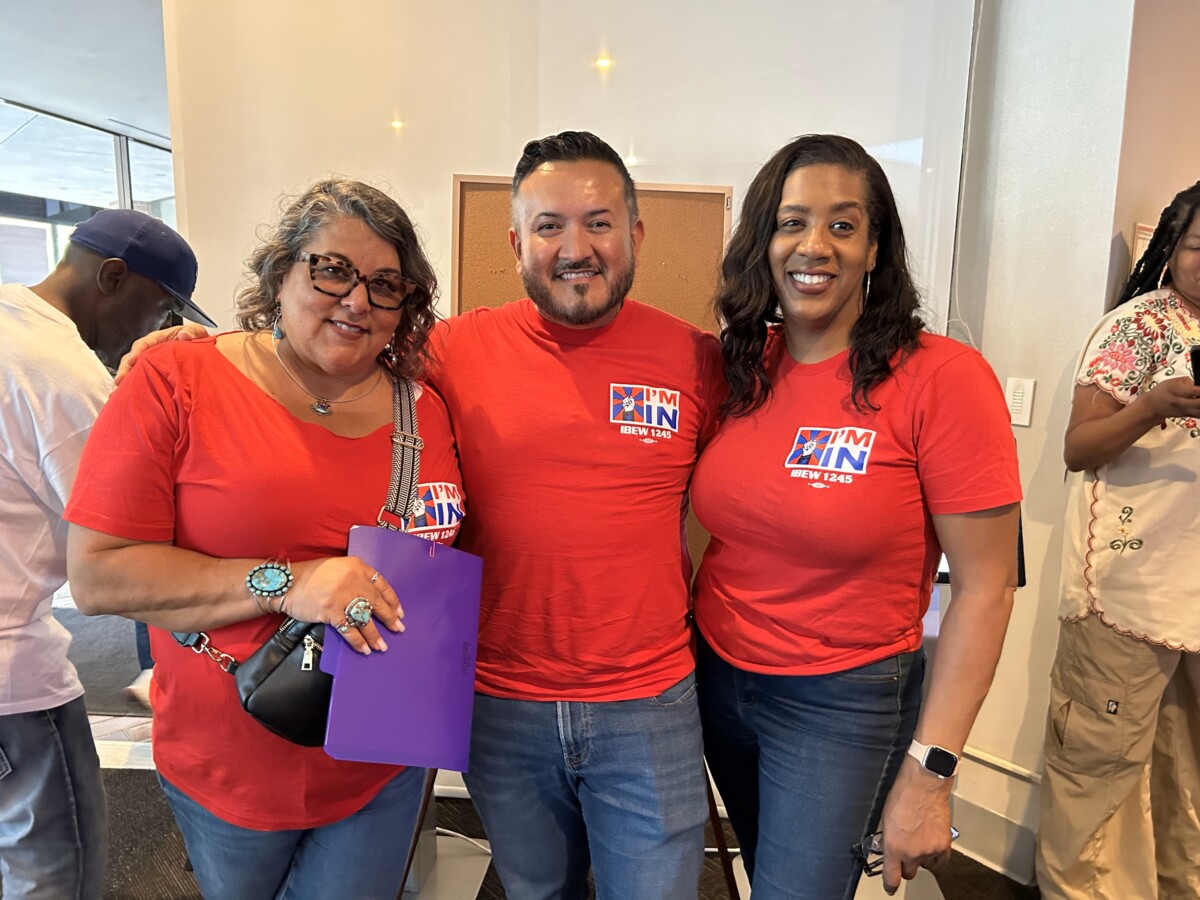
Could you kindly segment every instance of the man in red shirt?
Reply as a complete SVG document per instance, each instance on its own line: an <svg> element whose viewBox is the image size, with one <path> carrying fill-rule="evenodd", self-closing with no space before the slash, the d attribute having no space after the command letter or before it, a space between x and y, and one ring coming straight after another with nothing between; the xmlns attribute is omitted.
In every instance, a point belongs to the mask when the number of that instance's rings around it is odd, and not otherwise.
<svg viewBox="0 0 1200 900"><path fill-rule="evenodd" d="M473 743L467 783L491 840L496 868L510 897L585 898L590 865L599 898L694 898L702 864L705 782L688 621L689 562L681 536L686 489L699 450L715 429L722 368L716 340L683 321L627 298L643 233L633 181L616 151L590 133L568 132L527 143L513 178L511 241L528 297L493 309L483 307L444 323L434 343L439 362L429 377L446 399L459 439L462 473L473 504L459 546L485 557Z"/></svg>

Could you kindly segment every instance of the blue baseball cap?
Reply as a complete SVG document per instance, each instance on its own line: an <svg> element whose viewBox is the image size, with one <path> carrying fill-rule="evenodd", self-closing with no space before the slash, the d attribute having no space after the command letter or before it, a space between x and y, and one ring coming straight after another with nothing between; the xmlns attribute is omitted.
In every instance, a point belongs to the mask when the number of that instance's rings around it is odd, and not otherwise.
<svg viewBox="0 0 1200 900"><path fill-rule="evenodd" d="M212 329L217 324L190 300L196 284L198 267L195 254L184 239L162 221L135 210L123 209L106 209L99 211L76 227L69 240L106 258L120 258L134 272L158 283L179 302L181 315Z"/></svg>

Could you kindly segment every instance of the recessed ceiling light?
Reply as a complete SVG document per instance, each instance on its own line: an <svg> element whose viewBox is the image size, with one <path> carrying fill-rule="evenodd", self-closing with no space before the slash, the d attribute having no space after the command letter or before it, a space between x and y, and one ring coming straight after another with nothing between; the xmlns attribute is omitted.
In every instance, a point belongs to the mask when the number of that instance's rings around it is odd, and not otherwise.
<svg viewBox="0 0 1200 900"><path fill-rule="evenodd" d="M401 120L395 119L390 122L390 126L394 129L399 130L404 127L404 123Z"/></svg>
<svg viewBox="0 0 1200 900"><path fill-rule="evenodd" d="M601 70L606 70L612 67L614 63L612 59L602 55L594 61L594 65Z"/></svg>

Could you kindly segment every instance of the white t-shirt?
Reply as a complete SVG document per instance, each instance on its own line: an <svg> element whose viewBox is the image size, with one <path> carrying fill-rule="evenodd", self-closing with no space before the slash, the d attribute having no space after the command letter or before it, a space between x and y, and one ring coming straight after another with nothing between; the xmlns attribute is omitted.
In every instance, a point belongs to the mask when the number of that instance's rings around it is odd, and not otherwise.
<svg viewBox="0 0 1200 900"><path fill-rule="evenodd" d="M86 437L113 386L111 377L92 350L83 342L74 322L22 285L0 285L0 716L53 708L80 696L84 692L67 654L71 635L51 616L51 596L66 580L66 523L61 519Z"/></svg>
<svg viewBox="0 0 1200 900"><path fill-rule="evenodd" d="M1067 514L1059 617L1067 621L1094 613L1115 630L1143 640L1193 652L1200 651L1200 575L1196 567L1200 559L1200 424L1194 418L1174 418L1154 427L1111 463L1073 477ZM1076 385L1093 385L1126 405L1164 380L1191 375L1188 347L1200 343L1200 320L1168 289L1146 293L1116 308L1100 321L1088 339L1077 365Z"/></svg>

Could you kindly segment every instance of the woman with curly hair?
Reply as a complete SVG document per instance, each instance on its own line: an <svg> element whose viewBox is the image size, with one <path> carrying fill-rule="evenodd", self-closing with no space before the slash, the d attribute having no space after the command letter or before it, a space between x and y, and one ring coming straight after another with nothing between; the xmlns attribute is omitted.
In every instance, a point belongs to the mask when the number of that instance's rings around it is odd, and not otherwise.
<svg viewBox="0 0 1200 900"><path fill-rule="evenodd" d="M1196 816L1197 758L1200 747L1200 579L1193 572L1200 555L1200 389L1195 382L1200 353L1200 182L1180 192L1163 211L1151 240L1120 295L1118 303L1093 329L1079 358L1064 454L1069 469L1083 474L1073 482L1068 507L1059 612L1062 624L1051 679L1037 856L1038 885L1046 898L1193 897L1200 895L1200 826Z"/></svg>
<svg viewBox="0 0 1200 900"><path fill-rule="evenodd" d="M1015 450L1001 389L986 362L970 347L924 330L895 199L881 167L853 140L833 135L807 135L783 147L753 179L725 259L716 300L729 392L726 421L697 464L691 495L699 519L713 535L694 586L705 753L739 839L755 899L853 897L861 872L882 870L886 890L949 856L951 834L948 801L959 756L993 676L1007 624L1015 580L1019 484ZM950 560L953 600L946 613L924 707L922 625L941 553ZM872 857L872 835L880 828L881 867Z"/></svg>
<svg viewBox="0 0 1200 900"><path fill-rule="evenodd" d="M240 331L187 342L170 341L148 350L103 410L87 443L70 503L69 572L77 604L87 614L112 613L148 622L156 665L152 685L154 757L161 783L179 825L201 890L207 899L394 897L400 888L406 845L416 825L425 770L333 760L320 748L299 747L270 732L241 708L234 680L214 658L179 645L170 632L206 632L210 647L243 662L271 636L285 616L335 627L358 653L385 652L403 627L400 600L386 580L359 559L345 556L350 526L375 523L389 491L394 403L421 372L436 291L436 279L406 212L386 194L361 182L333 179L316 183L287 207L273 233L250 257L248 282L236 300ZM446 409L437 394L414 385L421 452L418 491L431 484L461 505L461 479ZM409 521L409 530L442 542L453 542L458 526L428 527Z"/></svg>

